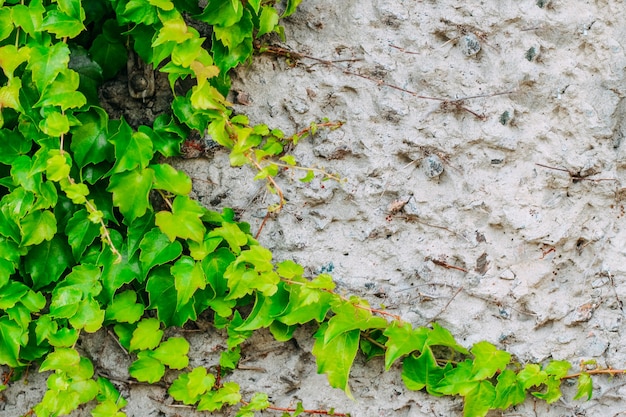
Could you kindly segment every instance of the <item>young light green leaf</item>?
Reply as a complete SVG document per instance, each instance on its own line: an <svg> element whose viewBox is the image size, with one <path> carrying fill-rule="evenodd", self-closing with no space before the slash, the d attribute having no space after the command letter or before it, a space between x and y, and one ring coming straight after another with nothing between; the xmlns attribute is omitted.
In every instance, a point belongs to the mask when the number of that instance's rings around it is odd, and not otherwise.
<svg viewBox="0 0 626 417"><path fill-rule="evenodd" d="M76 329L83 329L89 333L93 333L100 329L104 320L105 315L105 311L100 308L100 304L92 298L90 296L88 299L84 299L78 304L78 308L74 315L69 320L70 324Z"/></svg>
<svg viewBox="0 0 626 417"><path fill-rule="evenodd" d="M497 378L498 381L496 385L496 397L493 404L493 408L502 409L506 409L512 406L520 404L526 399L526 393L522 384L518 379L516 373L510 370L504 369Z"/></svg>
<svg viewBox="0 0 626 417"><path fill-rule="evenodd" d="M437 323L432 324L433 329L429 332L428 337L426 344L428 346L446 346L451 348L463 354L469 354L468 350L456 342L450 331L444 328Z"/></svg>
<svg viewBox="0 0 626 417"><path fill-rule="evenodd" d="M475 379L484 379L492 377L497 371L505 369L510 362L511 358L511 354L510 353L498 350L495 346L485 341L483 341L476 344L472 347L471 352L475 357L473 369Z"/></svg>
<svg viewBox="0 0 626 417"><path fill-rule="evenodd" d="M248 240L248 236L235 224L231 223L223 223L221 227L216 228L209 233L208 237L221 237L225 239L228 243L231 249L235 254L239 254L241 251L241 247L247 244Z"/></svg>
<svg viewBox="0 0 626 417"><path fill-rule="evenodd" d="M63 42L58 42L52 45L39 45L31 47L30 54L31 57L27 66L32 72L32 78L40 92L56 78L59 73L68 67L70 56L70 51L68 46Z"/></svg>
<svg viewBox="0 0 626 417"><path fill-rule="evenodd" d="M144 306L140 303L136 303L137 295L134 290L127 290L115 296L112 303L106 308L105 320L118 322L135 323L140 319L144 312Z"/></svg>
<svg viewBox="0 0 626 417"><path fill-rule="evenodd" d="M19 356L20 353L22 336L24 333L23 329L17 323L5 316L0 317L0 364L8 366L12 368L16 368L22 365Z"/></svg>
<svg viewBox="0 0 626 417"><path fill-rule="evenodd" d="M80 362L80 355L75 349L67 348L57 348L53 352L48 354L38 370L41 372L52 370L58 370L66 372L70 374L77 368Z"/></svg>
<svg viewBox="0 0 626 417"><path fill-rule="evenodd" d="M581 372L578 378L577 383L577 391L574 397L575 400L584 398L588 401L592 398L593 390L593 382L591 376L585 372Z"/></svg>
<svg viewBox="0 0 626 417"><path fill-rule="evenodd" d="M456 367L445 373L444 377L436 387L435 386L436 391L446 395L457 395L465 396L477 387L480 381L474 380L472 368L473 364L472 360L465 360L465 361L458 363Z"/></svg>
<svg viewBox="0 0 626 417"><path fill-rule="evenodd" d="M164 332L160 328L160 324L159 320L152 318L147 318L140 321L137 326L130 341L130 351L152 349L157 347L161 341Z"/></svg>
<svg viewBox="0 0 626 417"><path fill-rule="evenodd" d="M168 392L175 400L183 402L185 404L194 404L199 401L201 395L212 389L216 380L212 374L207 374L207 370L202 367L198 367L187 373L182 373L172 384L168 390Z"/></svg>
<svg viewBox="0 0 626 417"><path fill-rule="evenodd" d="M82 20L68 15L58 10L51 10L45 15L42 26L42 30L55 34L59 38L73 38L77 36L86 29L84 25L83 26Z"/></svg>
<svg viewBox="0 0 626 417"><path fill-rule="evenodd" d="M57 231L57 225L55 216L52 212L45 210L39 210L31 213L22 219L21 223L22 235L21 246L37 245L41 243L45 240L48 241L53 238Z"/></svg>
<svg viewBox="0 0 626 417"><path fill-rule="evenodd" d="M130 222L139 217L143 216L150 206L149 199L149 193L152 188L152 184L154 179L154 171L149 168L145 169L136 169L131 171L115 174L111 177L109 186L107 188L113 195L113 204L118 207L126 219Z"/></svg>
<svg viewBox="0 0 626 417"><path fill-rule="evenodd" d="M384 334L387 337L385 359L385 369L388 371L395 361L401 357L415 351L423 352L428 333L428 329L422 327L415 329L408 323L402 323L395 321L385 329Z"/></svg>
<svg viewBox="0 0 626 417"><path fill-rule="evenodd" d="M303 0L287 0L287 5L285 10L282 16L280 17L284 18L289 16L295 12L298 6L301 2Z"/></svg>
<svg viewBox="0 0 626 417"><path fill-rule="evenodd" d="M316 358L318 373L325 373L331 386L335 388L342 388L348 396L353 399L348 383L350 370L356 356L358 349L360 334L360 330L354 330L342 333L332 339L329 343L325 343L326 336L325 335L328 325L324 322L315 335L315 343L312 352Z"/></svg>
<svg viewBox="0 0 626 417"><path fill-rule="evenodd" d="M197 242L203 242L206 229L200 219L204 213L205 209L197 202L186 196L177 196L174 200L171 212L162 211L156 214L155 224L173 241L178 237L185 239L190 239Z"/></svg>
<svg viewBox="0 0 626 417"><path fill-rule="evenodd" d="M156 164L149 166L154 170L155 174L153 189L157 189L164 190L177 195L186 195L190 193L192 189L192 183L190 178L183 172L177 170L168 164Z"/></svg>
<svg viewBox="0 0 626 417"><path fill-rule="evenodd" d="M304 273L304 268L300 265L290 260L286 260L281 262L277 264L277 273L281 276L285 278L290 279L296 276L302 276Z"/></svg>
<svg viewBox="0 0 626 417"><path fill-rule="evenodd" d="M375 317L367 308L368 306L362 301L358 301L356 305L351 302L342 302L337 306L333 307L334 316L329 320L327 329L324 334L324 343L328 344L336 337L346 332L357 330L363 331L373 329L383 329L387 327L388 323L383 317Z"/></svg>
<svg viewBox="0 0 626 417"><path fill-rule="evenodd" d="M189 363L189 359L187 355L189 351L189 344L186 339L179 337L172 337L160 344L158 348L153 351L152 357L158 360L172 369L176 369L178 370L186 368Z"/></svg>
<svg viewBox="0 0 626 417"><path fill-rule="evenodd" d="M464 417L483 417L493 408L493 403L496 395L495 393L495 389L490 381L480 381L472 390L465 395L465 400L463 413Z"/></svg>
<svg viewBox="0 0 626 417"><path fill-rule="evenodd" d="M553 360L546 366L545 371L548 375L553 377L556 379L560 379L566 376L568 372L572 365L566 361Z"/></svg>
<svg viewBox="0 0 626 417"><path fill-rule="evenodd" d="M78 73L70 69L63 69L57 76L52 83L46 85L39 100L33 106L34 108L52 106L59 106L63 112L71 108L79 108L86 104L86 98L81 92L77 91L80 83L80 77Z"/></svg>
<svg viewBox="0 0 626 417"><path fill-rule="evenodd" d="M547 379L548 375L539 365L535 364L527 364L522 371L518 372L518 379L522 384L524 391L533 386L538 386L544 383Z"/></svg>
<svg viewBox="0 0 626 417"><path fill-rule="evenodd" d="M260 37L265 34L272 32L278 23L279 19L278 13L274 7L270 6L263 6L261 13L260 18L259 30L256 36Z"/></svg>
<svg viewBox="0 0 626 417"><path fill-rule="evenodd" d="M113 402L118 409L123 408L127 403L126 399L122 398L120 393L114 385L107 379L102 377L98 377L97 382L99 393L97 396L98 402L108 401Z"/></svg>
<svg viewBox="0 0 626 417"><path fill-rule="evenodd" d="M545 389L541 392L532 392L532 395L545 401L549 404L551 404L559 400L562 395L560 387L561 385L561 379L558 379L552 376L549 376L545 383Z"/></svg>
<svg viewBox="0 0 626 417"><path fill-rule="evenodd" d="M129 372L130 376L141 382L147 382L151 384L160 381L165 373L165 366L158 360L152 357L150 351L142 351L138 353L138 359L131 364L129 368Z"/></svg>

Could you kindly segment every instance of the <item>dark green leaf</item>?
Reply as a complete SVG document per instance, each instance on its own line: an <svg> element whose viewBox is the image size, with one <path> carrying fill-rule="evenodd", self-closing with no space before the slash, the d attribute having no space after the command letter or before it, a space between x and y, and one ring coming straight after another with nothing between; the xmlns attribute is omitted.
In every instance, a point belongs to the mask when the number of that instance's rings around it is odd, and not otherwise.
<svg viewBox="0 0 626 417"><path fill-rule="evenodd" d="M65 231L68 242L71 246L74 257L78 261L82 256L86 248L93 243L96 238L100 235L100 228L99 224L93 223L88 219L89 214L85 209L78 210L68 222Z"/></svg>
<svg viewBox="0 0 626 417"><path fill-rule="evenodd" d="M115 157L116 161L111 173L118 173L133 170L138 167L143 169L147 167L154 154L152 142L147 134L140 132L133 132L125 121L122 121L118 131L108 140L115 145Z"/></svg>
<svg viewBox="0 0 626 417"><path fill-rule="evenodd" d="M22 365L19 359L19 354L23 331L19 325L5 316L0 317L0 364L8 366L12 368L16 368Z"/></svg>
<svg viewBox="0 0 626 417"><path fill-rule="evenodd" d="M5 285L2 289L2 298L0 298L0 310L8 309L14 306L20 299L26 295L29 290L27 286L20 282L14 281L10 281L8 285Z"/></svg>
<svg viewBox="0 0 626 417"><path fill-rule="evenodd" d="M87 113L81 113L76 116L81 124L73 130L70 145L71 150L74 152L74 159L80 168L88 164L96 164L106 160L111 160L113 156L114 150L113 145L107 141L108 129L108 118L107 113L100 109L96 108Z"/></svg>
<svg viewBox="0 0 626 417"><path fill-rule="evenodd" d="M120 29L115 20L111 19L105 22L103 28L103 33L97 36L92 43L89 51L94 60L99 64L102 69L102 74L105 80L107 80L113 77L126 66L127 58L127 50L120 34Z"/></svg>
<svg viewBox="0 0 626 417"><path fill-rule="evenodd" d="M44 242L36 246L31 247L25 258L25 264L26 272L29 273L33 283L33 289L37 290L57 281L65 270L69 267L73 260L71 250L66 241L59 236L55 236L52 240Z"/></svg>
<svg viewBox="0 0 626 417"><path fill-rule="evenodd" d="M177 309L188 303L195 292L199 289L204 289L206 284L206 279L200 263L187 256L182 256L171 268L171 272L175 280L175 286L177 293Z"/></svg>
<svg viewBox="0 0 626 417"><path fill-rule="evenodd" d="M160 229L155 227L150 232L146 233L140 244L141 253L139 257L145 277L148 274L149 270L155 266L164 264L178 258L182 253L182 245L177 241L171 242L167 236L160 231Z"/></svg>

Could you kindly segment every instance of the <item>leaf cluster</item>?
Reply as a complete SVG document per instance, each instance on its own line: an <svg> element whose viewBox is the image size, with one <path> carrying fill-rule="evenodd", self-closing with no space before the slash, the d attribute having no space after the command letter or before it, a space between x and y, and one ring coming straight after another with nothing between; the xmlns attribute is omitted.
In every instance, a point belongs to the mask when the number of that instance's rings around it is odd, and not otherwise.
<svg viewBox="0 0 626 417"><path fill-rule="evenodd" d="M402 360L402 377L409 389L424 389L432 395L459 395L465 398L465 416L483 416L489 409L510 407L523 401L527 392L550 403L560 397L560 383L570 365L560 362L515 369L509 354L484 341L467 350L455 341L450 332L437 324L416 329L396 318L390 322L361 298L339 296L329 274L306 279L303 268L292 261L273 262L271 252L257 243L246 224L237 221L233 211L211 212L190 197L192 179L164 161L180 153L180 147L192 131L206 132L229 151L232 166L251 165L279 197L278 209L284 201L274 178L282 168L305 169L304 181L310 181L315 173L333 177L321 170L301 168L285 150L320 127L337 128L341 124L323 121L291 136L263 125L252 126L244 115L235 115L226 98L230 85L228 71L251 58L257 38L273 31L282 35L279 19L293 13L301 0L288 0L281 14L274 1L246 0L209 0L203 8L194 0L0 0L0 254L0 363L18 372L38 363L41 372L50 372L44 397L33 409L38 416L66 415L81 405L95 400L94 417L122 417L126 402L111 382L95 375L93 363L75 348L82 332L93 333L106 326L113 329L121 346L134 356L128 374L139 382L156 383L168 372L178 373L168 392L176 400L209 412L239 404L237 416L248 416L270 407L267 395L258 393L250 402L243 402L236 382L221 382L222 373L236 370L242 344L255 331L266 327L279 342L289 340L298 326L311 322L317 326L313 350L320 372L326 374L331 385L349 392L349 371L359 351L368 358L383 354L386 370ZM99 104L98 91L103 82L124 72L130 52L167 75L172 90L185 78L194 80L188 92L174 96L171 114L160 115L151 126L132 127L123 119L111 119ZM217 374L188 366L189 342L176 336L163 340L164 328L194 322L204 312L226 336L227 349L222 353ZM586 372L580 375L579 397L591 395L591 380ZM187 23L190 18L211 28L209 38ZM438 356L443 349L451 354L449 358Z"/></svg>

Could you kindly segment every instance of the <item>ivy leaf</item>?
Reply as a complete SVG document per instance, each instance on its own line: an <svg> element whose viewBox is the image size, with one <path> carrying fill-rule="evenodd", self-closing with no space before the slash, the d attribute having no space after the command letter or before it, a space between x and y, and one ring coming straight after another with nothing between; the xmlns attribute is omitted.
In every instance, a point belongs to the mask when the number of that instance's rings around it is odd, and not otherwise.
<svg viewBox="0 0 626 417"><path fill-rule="evenodd" d="M483 417L493 408L493 404L495 397L495 389L490 381L480 381L465 397L465 401L463 413L464 417Z"/></svg>
<svg viewBox="0 0 626 417"><path fill-rule="evenodd" d="M497 349L495 346L485 341L476 343L472 348L471 353L475 356L473 370L475 379L482 379L491 378L497 371L505 369L510 362L511 358L511 354Z"/></svg>
<svg viewBox="0 0 626 417"><path fill-rule="evenodd" d="M50 10L44 18L41 30L55 34L59 38L73 38L77 36L86 29L85 27L80 19L68 15L58 10Z"/></svg>
<svg viewBox="0 0 626 417"><path fill-rule="evenodd" d="M276 269L278 274L284 278L291 279L297 276L302 276L304 273L304 268L296 263L290 260L286 260L281 262L277 264L277 268Z"/></svg>
<svg viewBox="0 0 626 417"><path fill-rule="evenodd" d="M171 268L171 272L174 277L177 294L177 309L188 303L191 298L198 289L204 289L206 284L206 279L200 263L195 261L191 257L184 256L175 263Z"/></svg>
<svg viewBox="0 0 626 417"><path fill-rule="evenodd" d="M472 371L473 363L470 359L459 363L456 367L445 373L445 376L435 388L439 392L446 395L455 395L460 394L461 396L465 396L473 390L474 390L479 383L479 381L474 380Z"/></svg>
<svg viewBox="0 0 626 417"><path fill-rule="evenodd" d="M395 321L384 330L384 335L388 338L385 344L386 348L385 359L385 369L388 371L395 361L401 357L415 351L423 352L428 333L428 329L421 327L414 330L410 323L402 323Z"/></svg>
<svg viewBox="0 0 626 417"><path fill-rule="evenodd" d="M191 239L197 242L203 242L206 229L200 219L204 213L205 209L197 202L186 196L177 196L174 200L171 213L164 211L157 213L155 221L156 225L173 241L178 237L185 239Z"/></svg>
<svg viewBox="0 0 626 417"><path fill-rule="evenodd" d="M223 26L217 25L213 27L215 37L230 50L240 45L247 38L251 35L253 28L252 18L249 10L245 10L240 20L235 24L228 26ZM265 29L262 25L261 29Z"/></svg>
<svg viewBox="0 0 626 417"><path fill-rule="evenodd" d="M192 183L188 175L181 171L177 170L168 164L160 164L149 166L155 171L155 178L153 186L153 189L157 189L164 190L177 195L186 195L190 193L192 189Z"/></svg>
<svg viewBox="0 0 626 417"><path fill-rule="evenodd" d="M144 215L150 206L149 197L149 193L152 188L152 184L154 179L154 170L147 168L114 174L111 178L107 191L113 192L113 204L118 207L129 223L137 218Z"/></svg>
<svg viewBox="0 0 626 417"><path fill-rule="evenodd" d="M22 4L18 4L11 7L11 13L14 23L21 28L32 37L34 37L35 31L39 31L43 20L43 14L45 10L40 0L39 2L30 2L28 6Z"/></svg>
<svg viewBox="0 0 626 417"><path fill-rule="evenodd" d="M72 327L79 330L82 329L89 333L93 333L100 329L104 320L105 315L105 311L100 309L100 304L91 297L83 300L78 304L78 308L76 312L69 320Z"/></svg>
<svg viewBox="0 0 626 417"><path fill-rule="evenodd" d="M201 395L212 389L216 381L215 376L208 374L206 369L202 367L197 367L188 373L183 373L173 382L167 392L176 400L188 405L198 402Z"/></svg>
<svg viewBox="0 0 626 417"><path fill-rule="evenodd" d="M232 308L236 305L236 300L224 300L228 290L227 282L224 277L224 273L230 264L235 261L235 256L226 248L220 248L209 254L202 260L202 266L208 283L216 294L216 296L209 304L214 311L221 317L229 317L232 313Z"/></svg>
<svg viewBox="0 0 626 417"><path fill-rule="evenodd" d="M150 351L142 351L138 353L138 359L131 364L129 368L129 375L141 382L147 382L151 384L159 381L165 375L165 366L158 360L152 357Z"/></svg>
<svg viewBox="0 0 626 417"><path fill-rule="evenodd" d="M593 382L591 376L585 372L581 372L581 373L577 381L577 391L574 397L575 400L581 399L586 397L587 402L592 398L593 388Z"/></svg>
<svg viewBox="0 0 626 417"><path fill-rule="evenodd" d="M86 98L81 92L77 91L80 82L80 78L78 73L70 69L66 68L58 74L57 78L51 83L45 86L40 99L32 106L35 107L59 106L64 111L71 108L83 107L86 103Z"/></svg>
<svg viewBox="0 0 626 417"><path fill-rule="evenodd" d="M37 245L41 243L45 240L48 241L53 238L57 231L56 218L52 212L45 210L39 210L29 214L21 220L22 238L20 245L23 246Z"/></svg>
<svg viewBox="0 0 626 417"><path fill-rule="evenodd" d="M544 383L548 377L548 375L545 371L541 370L540 366L536 364L527 364L523 370L518 373L518 379L522 384L524 391L533 386L538 386Z"/></svg>
<svg viewBox="0 0 626 417"><path fill-rule="evenodd" d="M154 152L152 142L147 134L142 132L132 132L129 125L123 120L118 131L108 140L115 145L115 156L116 162L110 173L118 173L133 170L138 167L142 169L146 168L153 156Z"/></svg>
<svg viewBox="0 0 626 417"><path fill-rule="evenodd" d="M241 247L248 243L248 237L236 224L230 223L223 223L222 226L214 229L207 235L210 237L221 237L228 242L229 246L233 253L238 254L241 252Z"/></svg>
<svg viewBox="0 0 626 417"><path fill-rule="evenodd" d="M113 402L118 409L126 406L127 402L125 398L121 397L119 392L111 382L107 379L102 377L98 377L97 381L99 393L97 397L99 402L108 401ZM117 415L112 417L118 417Z"/></svg>
<svg viewBox="0 0 626 417"><path fill-rule="evenodd" d="M156 348L159 344L163 335L163 331L160 328L160 324L159 320L152 318L148 318L140 321L135 330L130 341L130 351L152 349Z"/></svg>
<svg viewBox="0 0 626 417"><path fill-rule="evenodd" d="M23 63L29 59L31 50L29 47L22 47L18 49L15 45L5 45L0 48L0 65L6 77L10 79L13 78L14 71Z"/></svg>
<svg viewBox="0 0 626 417"><path fill-rule="evenodd" d="M284 18L289 16L295 12L299 4L300 4L302 0L287 0L287 3L286 8L282 16L280 17Z"/></svg>
<svg viewBox="0 0 626 417"><path fill-rule="evenodd" d="M312 352L316 358L318 373L325 373L331 386L335 388L339 388L343 389L348 397L353 399L348 383L350 370L356 356L358 349L360 334L360 330L354 330L343 333L333 338L329 343L325 343L326 336L325 335L328 325L323 323L315 335L315 342Z"/></svg>
<svg viewBox="0 0 626 417"><path fill-rule="evenodd" d="M44 242L36 246L30 248L25 258L25 264L26 272L29 273L33 283L33 289L37 290L44 287L53 282L58 281L64 271L69 267L72 260L71 250L66 241L59 236L55 236L52 240Z"/></svg>
<svg viewBox="0 0 626 417"><path fill-rule="evenodd" d="M274 7L270 6L263 6L259 20L259 30L256 36L259 37L265 34L272 32L278 23L279 17L278 13Z"/></svg>
<svg viewBox="0 0 626 417"><path fill-rule="evenodd" d="M333 298L337 296L321 290L308 288L303 285L297 285L289 287L290 296L289 303L283 313L276 319L287 325L303 324L315 320L321 323L330 309L330 304Z"/></svg>
<svg viewBox="0 0 626 417"><path fill-rule="evenodd" d="M148 308L157 310L157 318L167 326L173 325L175 321L177 294L175 286L174 279L171 275L169 268L158 268L152 271L149 276L146 285L146 289L149 294L150 303Z"/></svg>
<svg viewBox="0 0 626 417"><path fill-rule="evenodd" d="M243 15L243 7L239 7L235 8L232 1L226 0L209 0L204 9L204 12L196 18L211 25L218 25L223 27L232 25L238 22Z"/></svg>
<svg viewBox="0 0 626 417"><path fill-rule="evenodd" d="M160 231L160 229L155 227L150 232L146 233L139 246L141 250L139 257L145 277L148 274L149 270L155 266L164 264L178 258L182 253L183 249L181 244L177 241L171 242L167 236Z"/></svg>
<svg viewBox="0 0 626 417"><path fill-rule="evenodd" d="M59 73L67 68L70 60L70 50L66 43L62 42L58 42L51 45L38 45L31 47L31 57L27 66L32 72L32 78L39 91L42 92L46 86L52 83Z"/></svg>
<svg viewBox="0 0 626 417"><path fill-rule="evenodd" d="M526 395L523 385L518 379L516 373L510 370L504 369L497 378L498 382L496 385L496 397L493 404L493 408L506 409L512 406L520 404L525 401Z"/></svg>
<svg viewBox="0 0 626 417"><path fill-rule="evenodd" d="M215 251L223 239L219 237L210 237L205 235L204 239L201 243L193 241L188 242L190 254L195 260L204 260L207 256Z"/></svg>
<svg viewBox="0 0 626 417"><path fill-rule="evenodd" d="M39 371L42 372L53 370L58 370L72 374L74 370L78 367L81 359L79 354L75 349L69 348L58 348L48 354L40 366Z"/></svg>
<svg viewBox="0 0 626 417"><path fill-rule="evenodd" d="M549 404L553 403L560 399L562 395L560 388L561 384L561 379L558 379L550 375L545 382L545 388L543 392L533 392L532 395L545 401Z"/></svg>
<svg viewBox="0 0 626 417"><path fill-rule="evenodd" d="M545 371L549 376L553 376L554 378L559 380L567 375L567 373L571 367L571 363L564 361L553 360L546 366Z"/></svg>
<svg viewBox="0 0 626 417"><path fill-rule="evenodd" d="M0 317L0 364L8 366L12 368L16 368L22 365L19 359L20 345L20 341L22 337L23 331L19 325L5 316Z"/></svg>
<svg viewBox="0 0 626 417"><path fill-rule="evenodd" d="M160 344L158 348L153 351L152 357L158 360L172 369L176 369L178 370L186 368L189 363L189 359L187 355L189 351L189 344L186 339L179 337L172 337Z"/></svg>
<svg viewBox="0 0 626 417"><path fill-rule="evenodd" d="M107 140L108 134L108 118L107 113L100 109L94 108L93 111L85 113L79 113L77 117L81 124L72 130L72 139L69 146L74 153L74 160L81 168L88 164L97 164L106 160L111 160L113 156L114 150L113 145Z"/></svg>
<svg viewBox="0 0 626 417"><path fill-rule="evenodd" d="M443 368L438 365L431 349L426 348L417 359L414 355L410 355L403 360L402 379L408 389L415 390L420 390L426 387L427 391L432 395L441 395L436 388L443 378L445 373L450 367Z"/></svg>
<svg viewBox="0 0 626 417"><path fill-rule="evenodd" d="M238 331L247 331L256 330L260 328L269 327L274 320L285 308L289 300L289 293L283 289L279 289L276 294L270 297L266 297L259 293L256 294L256 300L253 309L243 323L235 329Z"/></svg>
<svg viewBox="0 0 626 417"><path fill-rule="evenodd" d="M89 213L84 208L74 213L74 214L67 224L65 230L67 236L67 240L72 249L72 253L75 259L79 260L87 247L93 243L96 237L100 236L100 228L98 224L94 223L89 220Z"/></svg>
<svg viewBox="0 0 626 417"><path fill-rule="evenodd" d="M131 290L127 290L115 296L112 303L106 308L105 320L118 322L135 323L140 319L144 312L144 306L140 303L136 303L137 295L135 291Z"/></svg>
<svg viewBox="0 0 626 417"><path fill-rule="evenodd" d="M107 80L115 76L120 70L126 66L128 52L123 43L122 37L120 33L120 28L114 18L104 22L102 33L95 37L89 50L89 53L95 62L99 64L102 69L103 78Z"/></svg>
<svg viewBox="0 0 626 417"><path fill-rule="evenodd" d="M357 330L363 331L373 329L383 329L387 327L388 323L383 317L374 317L370 311L354 304L342 302L338 307L333 307L334 316L329 320L327 328L324 335L324 343L328 344L336 337L346 332ZM367 308L367 305L361 305Z"/></svg>
<svg viewBox="0 0 626 417"><path fill-rule="evenodd" d="M427 341L426 342L426 346L446 346L451 348L463 354L469 354L469 352L455 340L450 331L444 328L437 323L432 324L433 329L429 332Z"/></svg>
<svg viewBox="0 0 626 417"><path fill-rule="evenodd" d="M180 14L176 13L174 14L168 14L166 19L163 19L163 27L157 32L156 39L152 42L152 46L155 47L163 44L167 42L174 42L178 44L194 37L192 33Z"/></svg>

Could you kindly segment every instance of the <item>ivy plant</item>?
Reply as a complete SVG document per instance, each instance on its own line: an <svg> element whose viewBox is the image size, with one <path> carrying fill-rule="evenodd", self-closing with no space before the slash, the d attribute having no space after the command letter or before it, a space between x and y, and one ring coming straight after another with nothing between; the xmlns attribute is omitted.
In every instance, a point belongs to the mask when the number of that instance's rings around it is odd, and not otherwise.
<svg viewBox="0 0 626 417"><path fill-rule="evenodd" d="M168 370L178 374L167 390L174 400L209 412L235 406L237 416L252 416L257 410L274 409L296 415L320 410L280 409L269 403L267 394L259 393L245 401L236 382L222 382L222 373L235 372L242 344L258 329L268 329L278 341L289 341L298 325L314 324L314 351L319 373L325 373L331 386L342 389L350 396L349 373L356 356L383 356L386 370L401 361L401 377L408 389L464 397L464 416L479 417L494 409L506 409L524 401L529 394L551 403L559 399L564 378L578 378L577 398L591 398L591 374L621 371L594 369L568 375L570 363L559 361L537 364L518 364L508 353L485 341L468 348L459 344L448 330L436 323L417 328L396 316L373 308L361 297L339 295L329 274L306 278L302 266L290 261L274 262L271 253L250 234L250 225L237 221L233 210L211 211L191 198L192 179L166 162L180 153L181 146L193 133L206 134L229 151L232 166L250 165L278 196L277 211L285 201L274 179L282 168L304 170L303 182L318 176L333 178L323 170L301 167L285 150L319 128L337 128L342 124L324 121L290 136L264 125L252 125L244 115L235 115L226 97L230 87L229 71L250 59L268 33L284 36L279 20L295 12L300 0L207 0L202 7L196 0L0 0L0 275L0 362L15 375L0 382L0 391L28 367L38 365L39 372L49 372L46 392L32 411L42 417L64 415L91 401L93 417L122 417L126 403L110 380L95 376L93 363L75 348L81 335L109 327L133 358L129 376L146 384L161 381ZM158 116L151 125L131 126L126 120L109 116L99 99L99 90L108 79L131 76L130 62L141 62L144 76L156 71L166 75L174 96L170 111ZM164 329L197 320L203 312L224 332L228 349L222 353L216 373L204 367L189 369L189 343L181 337L164 338ZM177 88L186 80L188 88Z"/></svg>

